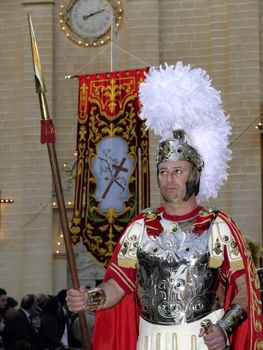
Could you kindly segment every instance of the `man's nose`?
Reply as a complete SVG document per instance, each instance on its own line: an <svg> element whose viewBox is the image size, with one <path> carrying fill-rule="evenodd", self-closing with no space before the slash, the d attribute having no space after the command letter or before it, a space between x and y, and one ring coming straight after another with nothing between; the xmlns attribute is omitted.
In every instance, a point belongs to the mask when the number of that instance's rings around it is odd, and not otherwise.
<svg viewBox="0 0 263 350"><path fill-rule="evenodd" d="M168 173L167 176L167 180L169 183L174 182L174 177L172 173Z"/></svg>

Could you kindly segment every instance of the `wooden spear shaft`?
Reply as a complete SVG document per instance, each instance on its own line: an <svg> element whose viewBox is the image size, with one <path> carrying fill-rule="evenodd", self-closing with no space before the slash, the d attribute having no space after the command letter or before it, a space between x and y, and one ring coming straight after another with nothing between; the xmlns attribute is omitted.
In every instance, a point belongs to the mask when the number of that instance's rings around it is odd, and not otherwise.
<svg viewBox="0 0 263 350"><path fill-rule="evenodd" d="M58 164L55 147L53 143L47 143L47 147L49 156L52 173L54 186L57 200L59 213L61 224L65 245L67 260L72 281L72 285L74 289L79 289L79 283L76 266L75 258L72 246L71 237L69 227L64 198ZM82 344L85 350L91 350L88 341L88 334L85 313L80 311L78 314L81 328L82 340Z"/></svg>
<svg viewBox="0 0 263 350"><path fill-rule="evenodd" d="M55 146L55 144L47 141L47 145L55 191L58 204L59 213L65 246L69 270L71 276L73 288L78 290L80 286L79 283L75 260L71 239L63 192L61 181ZM48 106L45 93L46 92L46 88L43 76L35 35L31 18L28 13L28 18L31 41L33 64L36 87L36 91L39 97L39 101L42 121L47 122L51 122L49 115ZM84 311L78 313L82 337L82 345L85 350L91 350L88 341L88 335L86 319Z"/></svg>

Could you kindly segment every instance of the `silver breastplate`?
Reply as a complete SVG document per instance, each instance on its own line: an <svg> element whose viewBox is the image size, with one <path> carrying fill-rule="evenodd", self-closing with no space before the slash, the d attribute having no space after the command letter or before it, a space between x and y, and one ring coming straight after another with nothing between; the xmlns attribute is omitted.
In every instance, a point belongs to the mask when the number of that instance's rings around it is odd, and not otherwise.
<svg viewBox="0 0 263 350"><path fill-rule="evenodd" d="M192 224L186 223L180 225L169 222L162 222L165 230L156 238L149 236L144 232L137 254L139 263L138 276L138 295L141 306L141 316L148 321L152 323L163 324L179 324L192 322L203 317L216 308L215 303L214 282L218 271L207 268L209 255L207 247L208 231L198 235L192 232Z"/></svg>

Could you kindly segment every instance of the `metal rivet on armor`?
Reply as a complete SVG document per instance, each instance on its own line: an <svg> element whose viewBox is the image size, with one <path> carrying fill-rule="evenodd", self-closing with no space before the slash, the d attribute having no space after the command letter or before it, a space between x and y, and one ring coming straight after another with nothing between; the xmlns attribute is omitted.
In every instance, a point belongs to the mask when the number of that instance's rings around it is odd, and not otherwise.
<svg viewBox="0 0 263 350"><path fill-rule="evenodd" d="M203 304L202 303L198 303L196 306L197 311L198 310L201 310L203 308Z"/></svg>
<svg viewBox="0 0 263 350"><path fill-rule="evenodd" d="M173 225L172 229L172 233L173 233L177 232L179 228L178 227L177 225Z"/></svg>

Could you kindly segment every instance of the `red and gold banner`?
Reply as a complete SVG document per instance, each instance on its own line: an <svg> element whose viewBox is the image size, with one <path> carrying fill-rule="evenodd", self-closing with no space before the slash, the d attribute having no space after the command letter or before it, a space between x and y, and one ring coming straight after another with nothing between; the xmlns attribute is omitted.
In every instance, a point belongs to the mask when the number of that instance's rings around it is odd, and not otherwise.
<svg viewBox="0 0 263 350"><path fill-rule="evenodd" d="M119 237L129 221L137 215L140 208L148 207L150 199L149 192L149 137L144 124L138 116L139 110L138 88L139 84L144 78L145 68L141 69L79 76L78 124L77 143L78 158L77 162L74 209L71 231L73 243L78 243L81 239L89 252L101 263L106 265L112 254Z"/></svg>

